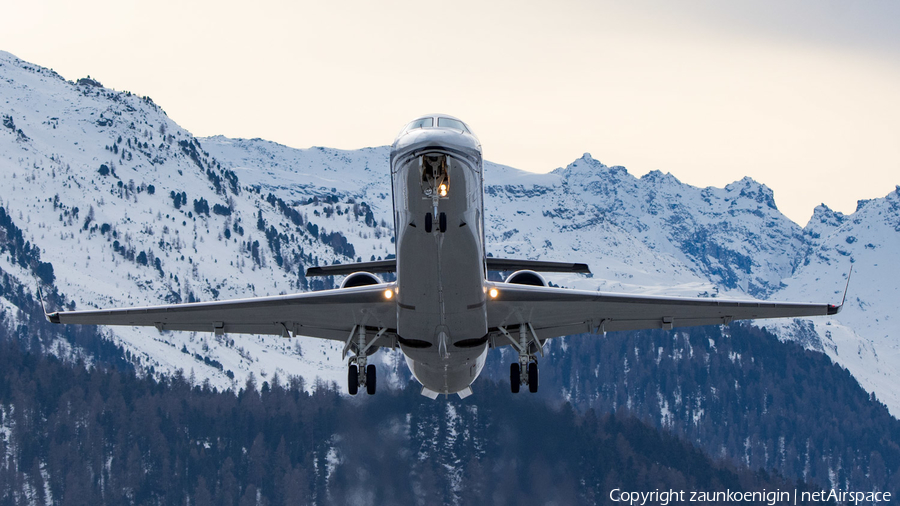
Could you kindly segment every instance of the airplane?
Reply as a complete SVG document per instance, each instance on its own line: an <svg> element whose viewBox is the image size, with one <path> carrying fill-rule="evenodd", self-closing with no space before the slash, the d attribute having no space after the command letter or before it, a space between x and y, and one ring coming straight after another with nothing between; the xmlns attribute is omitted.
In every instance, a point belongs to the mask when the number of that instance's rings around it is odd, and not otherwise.
<svg viewBox="0 0 900 506"><path fill-rule="evenodd" d="M376 392L376 368L367 359L381 348L400 349L424 396L434 399L440 394L472 395L472 385L484 367L489 349L510 346L519 357L510 366L510 391L515 394L526 384L530 392L538 392L538 358L547 340L571 334L724 324L737 320L832 315L841 311L841 305L636 295L549 287L541 272L590 273L587 264L494 258L485 254L482 144L464 121L443 113L418 117L404 127L391 146L390 157L396 256L389 260L309 267L306 276L345 276L339 288L278 296L127 308L54 312L46 315L52 323L104 325L152 326L160 330L315 337L343 342L342 360L350 354L347 388L353 396L363 386L370 395ZM513 271L502 283L488 280L488 271ZM395 282L385 282L374 273L396 272Z"/></svg>

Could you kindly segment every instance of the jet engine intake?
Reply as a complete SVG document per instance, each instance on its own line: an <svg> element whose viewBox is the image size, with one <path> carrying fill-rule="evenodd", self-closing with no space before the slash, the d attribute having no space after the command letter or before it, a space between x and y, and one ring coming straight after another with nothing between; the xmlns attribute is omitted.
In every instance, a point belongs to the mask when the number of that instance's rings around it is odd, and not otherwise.
<svg viewBox="0 0 900 506"><path fill-rule="evenodd" d="M530 270L519 270L507 277L505 281L507 283L528 285L537 286L548 286L547 280L537 272Z"/></svg>
<svg viewBox="0 0 900 506"><path fill-rule="evenodd" d="M382 280L373 274L365 271L361 271L359 272L355 272L347 276L341 283L340 288L348 288L371 285L382 284Z"/></svg>

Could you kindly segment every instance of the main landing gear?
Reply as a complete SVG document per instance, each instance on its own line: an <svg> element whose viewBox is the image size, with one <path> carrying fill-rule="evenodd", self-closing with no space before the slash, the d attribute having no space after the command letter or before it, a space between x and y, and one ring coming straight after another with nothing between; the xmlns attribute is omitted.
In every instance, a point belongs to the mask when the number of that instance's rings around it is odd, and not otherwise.
<svg viewBox="0 0 900 506"><path fill-rule="evenodd" d="M535 394L538 390L539 380L537 360L535 353L539 352L543 355L542 345L530 324L522 324L519 328L519 340L514 339L506 329L501 327L501 331L512 343L514 347L518 352L518 361L510 364L510 385L512 393L519 393L521 385L528 385L529 391Z"/></svg>
<svg viewBox="0 0 900 506"><path fill-rule="evenodd" d="M510 364L510 384L512 393L519 393L521 384L527 384L530 392L537 393L539 383L537 361L530 361L524 369L518 362Z"/></svg>
<svg viewBox="0 0 900 506"><path fill-rule="evenodd" d="M368 395L373 395L376 390L377 378L375 365L371 364L365 365L362 374L358 365L354 363L351 363L348 370L348 391L350 395L356 395L360 386L364 386Z"/></svg>
<svg viewBox="0 0 900 506"><path fill-rule="evenodd" d="M364 387L369 395L373 395L376 390L377 381L376 366L372 364L367 364L367 357L378 349L374 344L384 333L388 329L381 329L371 340L367 340L365 326L355 326L352 331L344 347L343 356L346 357L348 351L352 351L356 355L350 358L350 364L348 370L348 394L357 395L360 386Z"/></svg>

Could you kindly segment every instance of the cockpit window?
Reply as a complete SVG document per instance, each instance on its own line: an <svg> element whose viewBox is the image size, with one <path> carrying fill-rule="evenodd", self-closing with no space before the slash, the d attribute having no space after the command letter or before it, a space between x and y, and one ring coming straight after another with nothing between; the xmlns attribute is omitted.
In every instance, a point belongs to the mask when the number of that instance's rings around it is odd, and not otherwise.
<svg viewBox="0 0 900 506"><path fill-rule="evenodd" d="M438 127L443 128L447 128L459 130L463 132L468 132L468 130L463 122L452 118L438 117Z"/></svg>
<svg viewBox="0 0 900 506"><path fill-rule="evenodd" d="M408 131L415 129L433 127L434 120L430 117L426 117L428 118L423 118L415 120L408 125L405 130Z"/></svg>

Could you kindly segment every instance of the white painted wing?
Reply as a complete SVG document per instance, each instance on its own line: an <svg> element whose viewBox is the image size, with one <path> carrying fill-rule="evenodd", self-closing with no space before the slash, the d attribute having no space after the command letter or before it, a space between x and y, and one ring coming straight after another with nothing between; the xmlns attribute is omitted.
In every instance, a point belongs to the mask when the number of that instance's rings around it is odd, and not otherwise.
<svg viewBox="0 0 900 506"><path fill-rule="evenodd" d="M668 328L729 323L734 320L813 316L837 314L841 305L737 300L709 298L660 297L574 290L537 286L498 283L493 285L499 292L498 296L487 301L488 326L492 329L511 327L531 323L539 340L586 332Z"/></svg>
<svg viewBox="0 0 900 506"><path fill-rule="evenodd" d="M101 325L153 326L161 330L172 330L226 333L287 335L288 331L292 334L345 341L356 324L394 331L396 327L396 298L385 298L385 290L393 290L394 283L267 297L141 307L49 313L47 317L54 323Z"/></svg>

